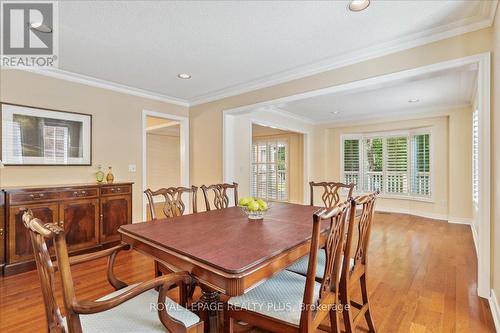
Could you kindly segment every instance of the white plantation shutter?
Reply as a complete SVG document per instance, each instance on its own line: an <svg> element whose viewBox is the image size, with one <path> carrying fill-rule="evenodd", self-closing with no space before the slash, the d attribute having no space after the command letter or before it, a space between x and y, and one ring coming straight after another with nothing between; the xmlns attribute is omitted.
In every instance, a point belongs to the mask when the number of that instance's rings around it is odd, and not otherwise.
<svg viewBox="0 0 500 333"><path fill-rule="evenodd" d="M69 142L68 127L52 126L48 126L44 125L43 128L44 152L44 156L47 162L58 163L67 163L68 156Z"/></svg>
<svg viewBox="0 0 500 333"><path fill-rule="evenodd" d="M418 134L412 136L412 194L420 196L428 196L431 194L430 181L431 183L430 174L430 134Z"/></svg>
<svg viewBox="0 0 500 333"><path fill-rule="evenodd" d="M408 136L402 136L400 137L390 137L386 138L386 193L408 193Z"/></svg>
<svg viewBox="0 0 500 333"><path fill-rule="evenodd" d="M361 176L360 178L360 139L345 139L343 142L343 160L344 182L347 184L355 184L355 190L358 190L358 186L360 183Z"/></svg>
<svg viewBox="0 0 500 333"><path fill-rule="evenodd" d="M252 152L252 165L251 190L252 196L267 199L282 201L288 200L288 149L286 141L280 140L278 141L275 140L271 141L259 141L253 143Z"/></svg>
<svg viewBox="0 0 500 333"><path fill-rule="evenodd" d="M344 183L353 183L357 184L354 190L367 192L378 191L383 194L391 195L427 197L431 196L431 164L430 129L417 129L413 130L381 133L364 136L354 134L342 139L342 175Z"/></svg>
<svg viewBox="0 0 500 333"><path fill-rule="evenodd" d="M370 138L364 140L363 144L364 156L364 170L363 174L364 184L364 190L372 192L375 191L382 191L384 178L383 171L383 138Z"/></svg>
<svg viewBox="0 0 500 333"><path fill-rule="evenodd" d="M479 201L479 127L478 110L474 110L473 114L472 123L473 144L472 147L473 148L472 153L472 193L473 203L477 208Z"/></svg>

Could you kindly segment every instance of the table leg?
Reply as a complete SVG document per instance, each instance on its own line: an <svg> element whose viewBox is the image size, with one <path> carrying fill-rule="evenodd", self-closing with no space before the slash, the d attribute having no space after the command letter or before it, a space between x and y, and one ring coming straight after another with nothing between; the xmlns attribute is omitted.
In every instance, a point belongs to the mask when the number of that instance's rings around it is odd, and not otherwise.
<svg viewBox="0 0 500 333"><path fill-rule="evenodd" d="M214 333L219 331L219 325L218 314L220 306L220 297L219 292L211 290L207 290L202 288L202 294L199 300L201 307L200 316L204 323L205 333Z"/></svg>

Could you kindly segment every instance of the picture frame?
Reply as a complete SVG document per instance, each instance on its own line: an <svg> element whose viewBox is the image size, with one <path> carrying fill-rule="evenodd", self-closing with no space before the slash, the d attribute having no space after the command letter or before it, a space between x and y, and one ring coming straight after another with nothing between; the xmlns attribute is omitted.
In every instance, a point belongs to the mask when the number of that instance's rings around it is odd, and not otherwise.
<svg viewBox="0 0 500 333"><path fill-rule="evenodd" d="M50 109L10 103L0 103L1 157L3 165L12 166L92 166L92 115L88 114Z"/></svg>

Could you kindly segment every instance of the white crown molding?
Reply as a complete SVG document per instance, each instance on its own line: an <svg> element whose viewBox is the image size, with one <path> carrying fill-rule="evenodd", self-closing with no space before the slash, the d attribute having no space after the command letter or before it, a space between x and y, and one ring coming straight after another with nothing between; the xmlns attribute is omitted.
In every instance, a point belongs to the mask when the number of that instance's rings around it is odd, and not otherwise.
<svg viewBox="0 0 500 333"><path fill-rule="evenodd" d="M488 299L494 322L495 326L497 332L500 332L500 307L495 292L492 288L491 293L489 299Z"/></svg>
<svg viewBox="0 0 500 333"><path fill-rule="evenodd" d="M15 68L6 68L7 70L14 69L22 70L46 76L73 82L83 84L89 86L106 89L118 92L145 98L159 101L186 107L191 106L187 100L156 93L141 89L132 87L109 81L96 78L59 69L27 68L29 67L17 67Z"/></svg>
<svg viewBox="0 0 500 333"><path fill-rule="evenodd" d="M192 106L210 102L264 88L327 71L361 62L434 42L478 30L489 27L493 24L498 0L487 3L491 6L482 5L480 12L490 11L487 17L480 15L428 30L419 32L407 37L398 39L334 57L329 58L323 61L264 77L255 80L197 96L190 100L190 105Z"/></svg>

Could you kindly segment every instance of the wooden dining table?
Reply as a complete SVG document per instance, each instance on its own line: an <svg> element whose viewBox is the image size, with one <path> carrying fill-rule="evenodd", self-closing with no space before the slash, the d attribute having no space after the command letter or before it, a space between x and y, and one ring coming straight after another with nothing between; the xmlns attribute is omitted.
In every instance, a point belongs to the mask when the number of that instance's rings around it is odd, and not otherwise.
<svg viewBox="0 0 500 333"><path fill-rule="evenodd" d="M202 288L200 301L206 304L207 308L214 309L211 305L219 302L219 293L229 296L240 296L309 253L312 228L313 214L319 207L287 203L274 203L262 220L253 221L248 219L245 213L238 207L234 207L139 223L121 226L119 230L122 241L131 245L134 249L181 271L188 271ZM322 227L325 232L329 226L326 222ZM210 325L206 323L207 332Z"/></svg>

